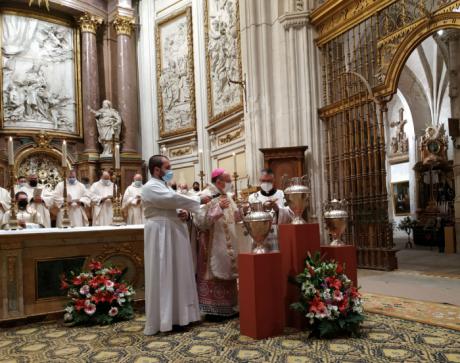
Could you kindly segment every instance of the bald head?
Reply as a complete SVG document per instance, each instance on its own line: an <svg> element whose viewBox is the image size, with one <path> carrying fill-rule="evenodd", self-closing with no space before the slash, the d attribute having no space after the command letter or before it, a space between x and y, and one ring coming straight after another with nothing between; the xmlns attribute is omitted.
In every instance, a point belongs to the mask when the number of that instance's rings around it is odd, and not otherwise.
<svg viewBox="0 0 460 363"><path fill-rule="evenodd" d="M101 179L104 180L110 180L110 173L106 171L105 170L102 174Z"/></svg>
<svg viewBox="0 0 460 363"><path fill-rule="evenodd" d="M137 173L139 174L135 174L133 178L134 183L135 182L138 181L142 182L143 179L141 174Z"/></svg>

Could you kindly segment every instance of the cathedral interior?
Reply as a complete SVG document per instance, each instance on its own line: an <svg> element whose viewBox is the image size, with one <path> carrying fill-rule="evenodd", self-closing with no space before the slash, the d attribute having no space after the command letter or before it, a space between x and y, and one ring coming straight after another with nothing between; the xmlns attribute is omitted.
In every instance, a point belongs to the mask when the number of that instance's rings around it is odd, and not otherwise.
<svg viewBox="0 0 460 363"><path fill-rule="evenodd" d="M196 181L202 189L211 182L211 171L221 167L230 173L236 200L260 189L259 174L264 167L273 171L276 189L285 190L285 179L306 175L308 180L308 204L302 218L319 225L321 245L328 245L333 238L325 216L325 202L342 200L347 217L342 240L356 249L359 284L377 313L386 309L373 306L372 297L396 305L403 300L452 305L447 325L427 323L421 316L412 320L430 329L430 336L454 341L439 361L460 361L460 306L459 302L460 257L460 59L460 0L13 0L0 0L1 73L0 122L0 185L14 198L19 178L37 175L38 183L53 192L75 170L77 179L90 185L109 172L120 197L139 173L146 182L151 176L147 165L152 154L168 156L174 172L174 184L191 187ZM144 266L143 225L126 225L126 215L122 215L120 198L113 208L114 227L60 228L60 204L49 205L50 227L25 232L12 230L0 231L0 325L61 311L64 298L59 290L57 272L74 268L94 259L116 263L128 268L128 277L143 300ZM275 361L274 355L288 356L275 348L281 341L261 347L254 361ZM385 313L369 319L394 331L407 329L403 315L393 315L402 321L380 321ZM27 357L26 353L4 346L0 338L0 361ZM430 361L437 351L424 351L423 356L395 356L396 361ZM64 356L41 356L38 349L29 351L32 361L57 361ZM335 353L326 347L328 356L310 356L301 361L333 361ZM189 361L194 353L175 353L164 361ZM136 361L134 351L124 358L112 356L107 361ZM249 361L250 355L238 358L228 353L222 361ZM371 351L371 343L358 341L353 349ZM229 322L224 330L238 337L236 322ZM174 337L165 337L165 347L180 344ZM88 205L88 224L97 225ZM87 355L84 361L97 361L101 357ZM438 309L432 306L413 309Z"/></svg>

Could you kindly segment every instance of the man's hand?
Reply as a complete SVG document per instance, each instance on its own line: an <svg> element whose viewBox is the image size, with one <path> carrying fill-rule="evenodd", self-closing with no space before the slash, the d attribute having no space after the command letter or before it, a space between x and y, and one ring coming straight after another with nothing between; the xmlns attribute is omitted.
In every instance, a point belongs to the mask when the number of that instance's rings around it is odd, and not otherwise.
<svg viewBox="0 0 460 363"><path fill-rule="evenodd" d="M189 212L185 210L182 210L182 209L178 211L178 217L183 221L185 221L189 219Z"/></svg>
<svg viewBox="0 0 460 363"><path fill-rule="evenodd" d="M200 197L201 203L202 204L206 204L210 202L211 201L211 197L203 195Z"/></svg>
<svg viewBox="0 0 460 363"><path fill-rule="evenodd" d="M230 200L226 197L224 197L220 199L219 204L219 205L221 209L225 209L229 207L230 205Z"/></svg>

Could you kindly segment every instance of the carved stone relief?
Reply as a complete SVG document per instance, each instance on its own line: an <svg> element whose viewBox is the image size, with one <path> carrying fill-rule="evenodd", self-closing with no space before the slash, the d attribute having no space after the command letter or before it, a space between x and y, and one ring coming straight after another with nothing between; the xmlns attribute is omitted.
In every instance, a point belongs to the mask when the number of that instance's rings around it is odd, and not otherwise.
<svg viewBox="0 0 460 363"><path fill-rule="evenodd" d="M77 133L77 103L75 37L74 29L63 24L6 12L1 17L2 23L2 68L3 82L2 86L3 114L3 128L8 129L42 129L68 133Z"/></svg>

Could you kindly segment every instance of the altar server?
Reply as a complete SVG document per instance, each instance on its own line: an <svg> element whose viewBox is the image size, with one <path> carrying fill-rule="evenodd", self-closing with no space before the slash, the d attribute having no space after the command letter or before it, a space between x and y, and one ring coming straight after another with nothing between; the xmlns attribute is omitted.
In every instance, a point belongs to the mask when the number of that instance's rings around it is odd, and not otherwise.
<svg viewBox="0 0 460 363"><path fill-rule="evenodd" d="M186 210L197 211L200 205L200 197L190 197L174 192L166 183L172 180L173 174L169 159L161 155L155 155L149 159L149 171L153 177L144 185L141 192L144 208L145 219L144 238L145 290L146 322L144 334L149 335L172 330L173 325L184 326L192 322L200 320L200 314L189 237L185 220L190 216ZM210 198L202 198L202 202L206 202Z"/></svg>
<svg viewBox="0 0 460 363"><path fill-rule="evenodd" d="M113 195L113 189L114 187L112 182L110 179L110 175L108 171L104 171L102 175L100 180L92 184L90 189L90 193L92 200L93 208L92 210L93 226L106 226L111 225L113 218L113 209L112 205Z"/></svg>
<svg viewBox="0 0 460 363"><path fill-rule="evenodd" d="M28 183L20 186L18 190L26 193L28 197L29 205L31 209L36 211L41 216L43 221L43 225L48 228L51 227L51 221L49 208L51 208L53 201L53 195L51 190L44 185L38 183L38 177L34 172L28 176Z"/></svg>
<svg viewBox="0 0 460 363"><path fill-rule="evenodd" d="M11 200L10 193L5 189L1 187L0 188L0 221L2 221L3 217L3 216L10 208L11 204Z"/></svg>
<svg viewBox="0 0 460 363"><path fill-rule="evenodd" d="M88 191L82 183L77 180L75 170L70 170L66 185L67 191L68 215L72 227L88 226L88 219L84 208L90 206L91 200ZM64 181L58 183L54 192L54 196L55 204L58 206L59 210L56 223L57 227L62 227L63 210L64 202L63 192L64 190Z"/></svg>
<svg viewBox="0 0 460 363"><path fill-rule="evenodd" d="M259 178L261 190L250 195L248 200L251 204L258 201L263 203L266 207L271 207L273 218L273 226L272 230L268 236L266 241L272 251L279 251L278 242L277 224L289 224L294 215L293 214L289 207L285 206L284 192L275 188L274 183L275 176L271 169L263 169Z"/></svg>
<svg viewBox="0 0 460 363"><path fill-rule="evenodd" d="M194 220L200 231L199 238L197 278L200 309L202 313L213 317L224 318L236 315L238 302L237 283L238 271L237 267L238 243L236 228L236 222L239 218L238 209L231 196L232 184L230 175L221 167L212 172L212 183L201 193L212 198L211 202L201 208L199 212L194 215Z"/></svg>
<svg viewBox="0 0 460 363"><path fill-rule="evenodd" d="M143 224L144 222L143 207L141 197L141 192L143 184L142 181L142 174L136 174L133 178L133 183L127 187L123 196L122 205L123 209L127 215L127 224L131 225L134 224Z"/></svg>
<svg viewBox="0 0 460 363"><path fill-rule="evenodd" d="M43 222L42 218L38 212L28 206L28 195L24 192L20 191L15 194L15 198L17 207L16 219L19 226L23 228L36 228L43 227ZM10 220L11 216L11 212L9 209L3 216L2 224L8 224Z"/></svg>

